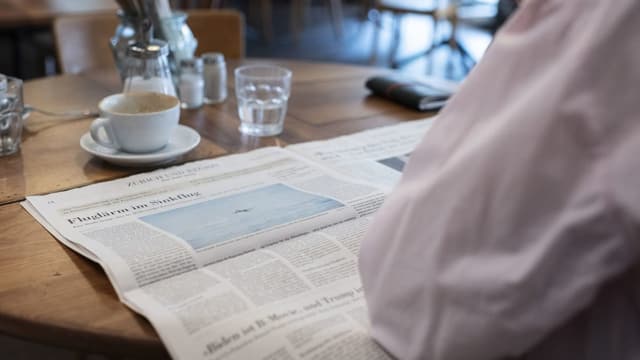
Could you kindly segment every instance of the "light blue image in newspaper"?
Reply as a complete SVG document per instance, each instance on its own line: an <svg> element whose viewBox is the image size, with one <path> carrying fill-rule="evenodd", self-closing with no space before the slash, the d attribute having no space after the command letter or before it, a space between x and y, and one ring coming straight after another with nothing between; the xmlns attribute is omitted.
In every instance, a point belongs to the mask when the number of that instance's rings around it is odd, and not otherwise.
<svg viewBox="0 0 640 360"><path fill-rule="evenodd" d="M257 189L151 215L140 218L144 222L161 229L187 241L196 250L201 249L239 237L313 216L334 209L346 206L333 199L297 190L282 184L275 184Z"/></svg>

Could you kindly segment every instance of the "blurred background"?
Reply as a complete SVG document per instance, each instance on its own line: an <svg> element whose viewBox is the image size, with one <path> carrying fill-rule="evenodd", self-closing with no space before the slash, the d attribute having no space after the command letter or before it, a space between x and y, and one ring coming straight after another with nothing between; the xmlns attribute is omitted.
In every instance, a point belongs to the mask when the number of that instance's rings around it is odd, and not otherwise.
<svg viewBox="0 0 640 360"><path fill-rule="evenodd" d="M246 57L299 59L367 65L396 68L407 74L432 75L458 81L463 79L476 62L482 57L496 31L515 8L513 1L490 0L279 0L175 0L170 2L174 9L210 8L233 8L243 13L246 21L245 35ZM60 74L60 67L56 60L52 26L55 17L98 12L115 12L118 6L115 0L0 0L0 72L26 79Z"/></svg>

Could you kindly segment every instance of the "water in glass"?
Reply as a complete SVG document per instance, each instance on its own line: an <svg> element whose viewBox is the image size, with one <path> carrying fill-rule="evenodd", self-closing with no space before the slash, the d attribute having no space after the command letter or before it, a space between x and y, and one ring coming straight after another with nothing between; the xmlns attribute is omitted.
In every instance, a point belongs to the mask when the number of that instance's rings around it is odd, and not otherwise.
<svg viewBox="0 0 640 360"><path fill-rule="evenodd" d="M238 89L238 111L241 122L240 129L243 133L256 136L267 136L279 134L282 130L284 119L287 109L288 94L282 87L274 85L264 84L255 85L250 83Z"/></svg>

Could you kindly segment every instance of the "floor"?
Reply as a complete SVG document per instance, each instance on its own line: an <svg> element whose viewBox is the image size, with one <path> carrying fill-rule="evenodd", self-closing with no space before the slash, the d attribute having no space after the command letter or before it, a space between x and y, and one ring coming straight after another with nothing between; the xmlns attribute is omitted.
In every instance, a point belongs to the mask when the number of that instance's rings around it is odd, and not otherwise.
<svg viewBox="0 0 640 360"><path fill-rule="evenodd" d="M293 38L289 30L289 9L287 3L276 1L274 9L274 39L272 43L267 43L259 30L260 24L250 22L247 27L247 57L260 57L290 58L369 65L384 67L389 66L388 57L392 34L392 18L387 14L365 13L358 3L346 3L344 7L343 36L337 37L331 24L331 20L324 1L313 2L305 20L304 30L297 42ZM422 56L400 67L399 71L409 76L414 74L438 76L458 81L464 78L467 72L459 56L446 47L442 47L432 53L430 57ZM433 39L431 19L419 16L408 15L402 20L401 37L398 49L398 57L402 58L425 50L431 46ZM46 345L39 345L0 335L0 347L2 351L2 358L13 359L73 359L78 354ZM458 38L474 60L480 59L491 41L491 32L482 28L463 23L459 30ZM53 69L50 61L47 70L41 63L34 60L46 52L36 45L47 43L46 34L38 37L34 43L23 44L22 50L26 55L23 64L27 78L42 76ZM0 36L0 66L0 73L11 74L13 68L12 57L7 55L10 50L10 45L5 37ZM373 40L375 28L379 25L380 35L375 60L371 62L374 51ZM447 23L442 23L436 38L440 39L448 36L450 29ZM491 15L492 7L486 6L480 9L481 15ZM91 356L90 359L102 359L102 356Z"/></svg>

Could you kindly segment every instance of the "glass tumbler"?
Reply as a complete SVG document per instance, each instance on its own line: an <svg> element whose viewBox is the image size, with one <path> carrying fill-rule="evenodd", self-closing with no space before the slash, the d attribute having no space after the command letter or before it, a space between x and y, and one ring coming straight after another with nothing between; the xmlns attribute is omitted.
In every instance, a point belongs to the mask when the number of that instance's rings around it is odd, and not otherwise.
<svg viewBox="0 0 640 360"><path fill-rule="evenodd" d="M235 69L235 91L237 100L240 123L239 130L245 134L255 136L273 136L282 132L291 86L292 72L285 68L269 65L248 65Z"/></svg>
<svg viewBox="0 0 640 360"><path fill-rule="evenodd" d="M23 114L23 100L22 89L23 85L20 79L10 77L0 74L0 156L12 154L19 150L23 125L22 112Z"/></svg>

